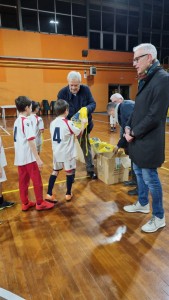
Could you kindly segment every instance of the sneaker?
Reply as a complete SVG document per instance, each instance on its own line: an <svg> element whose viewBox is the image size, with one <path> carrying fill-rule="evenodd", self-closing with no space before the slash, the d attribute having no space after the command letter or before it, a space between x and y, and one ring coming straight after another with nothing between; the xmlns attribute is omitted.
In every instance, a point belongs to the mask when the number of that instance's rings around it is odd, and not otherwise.
<svg viewBox="0 0 169 300"><path fill-rule="evenodd" d="M138 195L138 189L136 188L133 189L128 191L127 194L131 196L135 196Z"/></svg>
<svg viewBox="0 0 169 300"><path fill-rule="evenodd" d="M71 201L71 200L73 196L72 192L71 195L65 195L65 198L67 202Z"/></svg>
<svg viewBox="0 0 169 300"><path fill-rule="evenodd" d="M141 230L148 233L154 232L158 230L160 228L165 227L166 223L165 222L165 217L164 217L161 219L155 216L152 216L152 217L146 224L141 227Z"/></svg>
<svg viewBox="0 0 169 300"><path fill-rule="evenodd" d="M56 203L59 201L57 200L55 195L52 195L46 194L45 200L51 203L57 204Z"/></svg>
<svg viewBox="0 0 169 300"><path fill-rule="evenodd" d="M35 206L37 204L35 202L31 201L30 200L27 204L23 204L22 202L22 211L26 211Z"/></svg>
<svg viewBox="0 0 169 300"><path fill-rule="evenodd" d="M125 211L133 213L131 212L134 212L149 213L150 211L149 202L147 205L143 206L138 202L140 201L136 201L134 204L125 206L123 208Z"/></svg>
<svg viewBox="0 0 169 300"><path fill-rule="evenodd" d="M2 210L6 208L12 207L15 203L13 202L3 201L0 205L0 210Z"/></svg>
<svg viewBox="0 0 169 300"><path fill-rule="evenodd" d="M87 174L91 179L96 180L97 179L97 175L93 172L95 171L89 171L91 172L87 172Z"/></svg>
<svg viewBox="0 0 169 300"><path fill-rule="evenodd" d="M54 204L52 203L47 202L49 201L42 201L42 203L38 205L36 202L36 210L40 211L52 209L54 206Z"/></svg>

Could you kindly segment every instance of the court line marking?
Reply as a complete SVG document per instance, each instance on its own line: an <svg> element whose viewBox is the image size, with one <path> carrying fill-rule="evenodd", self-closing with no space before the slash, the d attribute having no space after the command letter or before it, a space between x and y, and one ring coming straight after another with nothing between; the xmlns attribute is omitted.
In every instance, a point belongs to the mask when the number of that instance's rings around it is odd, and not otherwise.
<svg viewBox="0 0 169 300"><path fill-rule="evenodd" d="M19 189L15 189L13 190L5 191L1 194L9 194L10 193L19 192ZM89 178L89 176L82 176L84 177L78 177L74 179L76 180ZM56 181L55 184L64 183L66 182L66 180L62 180L60 181ZM48 186L48 183L44 183L46 184L43 184L43 187ZM33 189L33 186L29 186L31 187L28 187L28 189Z"/></svg>
<svg viewBox="0 0 169 300"><path fill-rule="evenodd" d="M2 127L4 126L0 126L1 129L10 136L12 135L4 128Z"/></svg>

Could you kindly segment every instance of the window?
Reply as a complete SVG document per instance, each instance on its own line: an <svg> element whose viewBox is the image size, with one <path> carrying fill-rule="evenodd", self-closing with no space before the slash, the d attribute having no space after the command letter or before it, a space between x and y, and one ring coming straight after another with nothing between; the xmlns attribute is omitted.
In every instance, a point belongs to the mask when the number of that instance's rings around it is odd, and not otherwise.
<svg viewBox="0 0 169 300"><path fill-rule="evenodd" d="M142 43L150 43L150 33L144 32L142 32Z"/></svg>
<svg viewBox="0 0 169 300"><path fill-rule="evenodd" d="M7 7L3 6L1 7L0 8L1 24L2 27L9 28L13 28L17 29L17 13L16 8L12 7Z"/></svg>
<svg viewBox="0 0 169 300"><path fill-rule="evenodd" d="M162 39L162 48L169 48L169 35L163 34Z"/></svg>
<svg viewBox="0 0 169 300"><path fill-rule="evenodd" d="M40 31L42 32L55 33L55 23L50 23L51 20L55 20L55 14L51 13L39 12L39 17L40 27Z"/></svg>
<svg viewBox="0 0 169 300"><path fill-rule="evenodd" d="M25 30L36 31L40 31L38 30L37 11L33 11L22 9L22 17L23 29Z"/></svg>
<svg viewBox="0 0 169 300"><path fill-rule="evenodd" d="M37 9L37 0L21 0L21 7L26 8Z"/></svg>
<svg viewBox="0 0 169 300"><path fill-rule="evenodd" d="M139 21L138 17L136 17L130 16L129 19L129 25L128 30L129 34L136 34L138 33Z"/></svg>
<svg viewBox="0 0 169 300"><path fill-rule="evenodd" d="M47 11L54 12L54 0L38 0L38 9L41 10Z"/></svg>
<svg viewBox="0 0 169 300"><path fill-rule="evenodd" d="M59 13L67 14L71 14L71 5L70 1L64 2L66 1L56 1L56 12Z"/></svg>
<svg viewBox="0 0 169 300"><path fill-rule="evenodd" d="M71 16L67 16L58 14L56 15L56 19L59 23L57 25L57 33L62 34L66 34L71 35Z"/></svg>
<svg viewBox="0 0 169 300"><path fill-rule="evenodd" d="M157 47L160 47L160 34L158 34L152 33L151 42L151 43Z"/></svg>
<svg viewBox="0 0 169 300"><path fill-rule="evenodd" d="M102 30L105 31L114 32L114 15L109 13L102 13Z"/></svg>
<svg viewBox="0 0 169 300"><path fill-rule="evenodd" d="M161 13L158 13L156 12L152 14L152 28L155 29L159 29L160 31L161 27L162 17Z"/></svg>
<svg viewBox="0 0 169 300"><path fill-rule="evenodd" d="M100 49L100 33L94 32L90 32L90 48L93 49Z"/></svg>
<svg viewBox="0 0 169 300"><path fill-rule="evenodd" d="M86 15L86 7L85 6L80 4L72 3L72 14L77 16L81 16L85 17Z"/></svg>
<svg viewBox="0 0 169 300"><path fill-rule="evenodd" d="M143 27L144 28L150 28L151 26L151 12L145 11L142 12Z"/></svg>
<svg viewBox="0 0 169 300"><path fill-rule="evenodd" d="M82 36L86 36L86 19L84 18L77 17L73 17L73 35Z"/></svg>
<svg viewBox="0 0 169 300"><path fill-rule="evenodd" d="M108 34L104 33L103 36L103 49L108 50L113 50L113 34Z"/></svg>
<svg viewBox="0 0 169 300"><path fill-rule="evenodd" d="M169 15L164 15L163 18L163 30L164 30L168 31L169 29Z"/></svg>
<svg viewBox="0 0 169 300"><path fill-rule="evenodd" d="M117 35L116 38L116 50L119 51L126 51L126 36L122 35Z"/></svg>
<svg viewBox="0 0 169 300"><path fill-rule="evenodd" d="M15 6L17 5L17 0L0 0L0 4L8 5Z"/></svg>
<svg viewBox="0 0 169 300"><path fill-rule="evenodd" d="M128 39L128 51L132 51L131 52L133 51L133 47L137 46L138 44L138 37L136 36L129 36Z"/></svg>
<svg viewBox="0 0 169 300"><path fill-rule="evenodd" d="M116 15L116 32L121 33L127 33L127 16L120 15Z"/></svg>
<svg viewBox="0 0 169 300"><path fill-rule="evenodd" d="M90 29L95 30L101 30L101 12L95 11L91 11L90 10L89 15Z"/></svg>

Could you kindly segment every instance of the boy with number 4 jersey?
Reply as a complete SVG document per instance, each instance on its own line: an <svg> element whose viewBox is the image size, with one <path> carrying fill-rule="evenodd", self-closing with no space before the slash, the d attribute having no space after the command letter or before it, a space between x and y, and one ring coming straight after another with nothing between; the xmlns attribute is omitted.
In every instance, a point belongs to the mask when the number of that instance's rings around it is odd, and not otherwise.
<svg viewBox="0 0 169 300"><path fill-rule="evenodd" d="M31 112L31 100L24 96L19 96L15 101L16 107L19 113L19 115L14 124L14 137L15 159L14 163L17 167L18 165L19 183L20 196L22 203L22 211L26 211L30 208L36 205L36 210L40 211L41 210L45 210L53 208L54 204L49 203L43 200L43 187L40 172L41 167L42 169L43 163L40 158L36 149L35 141L35 135L32 127L31 122L28 118ZM36 199L36 203L29 200L28 197L28 188L30 180L32 180Z"/></svg>
<svg viewBox="0 0 169 300"><path fill-rule="evenodd" d="M50 129L52 143L53 157L53 171L49 179L47 195L46 196L46 200L50 202L57 202L54 195L52 195L52 190L58 174L60 170L65 169L66 173L66 178L67 190L65 198L66 198L66 201L70 201L72 197L71 189L74 181L76 165L76 161L75 136L79 136L79 135L83 134L84 127L88 120L86 119L81 120L82 124L81 129L75 127L72 121L66 119L69 112L69 104L64 100L56 100L55 106L56 118L51 122Z"/></svg>

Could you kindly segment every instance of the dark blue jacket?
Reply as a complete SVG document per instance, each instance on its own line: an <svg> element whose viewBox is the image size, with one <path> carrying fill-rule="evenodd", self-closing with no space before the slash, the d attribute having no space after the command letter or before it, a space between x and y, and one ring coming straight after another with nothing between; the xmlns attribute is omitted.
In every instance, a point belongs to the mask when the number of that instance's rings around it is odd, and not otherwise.
<svg viewBox="0 0 169 300"><path fill-rule="evenodd" d="M118 116L118 120L119 124L120 125L122 129L122 133L125 133L125 128L130 118L132 113L133 113L135 102L131 100L124 100L118 107L118 113L117 111ZM124 137L122 136L117 145L120 148L128 148L128 143Z"/></svg>
<svg viewBox="0 0 169 300"><path fill-rule="evenodd" d="M92 129L93 127L92 114L94 111L96 107L96 103L94 99L88 86L82 85L80 85L80 89L77 94L76 96L71 93L69 89L69 86L67 86L60 90L57 97L58 99L62 99L68 102L69 106L69 112L68 119L72 119L70 118L75 114L83 107L87 107L88 113L88 123L87 132L89 133Z"/></svg>

